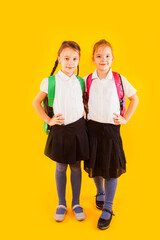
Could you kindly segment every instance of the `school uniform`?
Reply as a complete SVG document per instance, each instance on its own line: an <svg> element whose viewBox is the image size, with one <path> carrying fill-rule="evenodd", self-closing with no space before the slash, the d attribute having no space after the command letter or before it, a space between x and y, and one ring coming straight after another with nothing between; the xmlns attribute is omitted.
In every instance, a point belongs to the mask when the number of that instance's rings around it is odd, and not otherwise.
<svg viewBox="0 0 160 240"><path fill-rule="evenodd" d="M120 115L120 105L116 87L111 68L108 74L105 79L99 79L96 70L93 72L92 77L93 80L91 85L90 90L88 105L89 110L88 119L88 129L90 149L90 157L89 162L85 163L84 170L89 173L89 177L101 176L106 179L115 178L119 177L122 173L126 172L126 161L121 138L120 133L120 125L115 125L113 118L115 113ZM136 93L136 89L129 83L125 77L121 75L124 91L125 97L130 97ZM85 83L88 76L87 75L84 79Z"/></svg>
<svg viewBox="0 0 160 240"><path fill-rule="evenodd" d="M89 150L88 137L87 132L86 123L83 117L83 113L84 109L83 103L82 92L80 84L77 78L75 72L70 78L66 75L60 70L55 76L55 96L53 104L54 115L61 114L64 119L64 125L56 125L52 126L48 137L44 153L47 156L53 160L60 163L73 164L77 161L84 160L88 160L89 156ZM40 90L48 94L48 77L42 80L40 87Z"/></svg>

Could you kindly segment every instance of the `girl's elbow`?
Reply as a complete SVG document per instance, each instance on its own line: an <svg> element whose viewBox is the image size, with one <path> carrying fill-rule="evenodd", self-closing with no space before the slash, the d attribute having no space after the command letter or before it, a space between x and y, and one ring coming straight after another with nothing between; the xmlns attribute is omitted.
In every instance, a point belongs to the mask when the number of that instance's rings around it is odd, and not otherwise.
<svg viewBox="0 0 160 240"><path fill-rule="evenodd" d="M36 106L36 103L35 98L32 103L33 108L37 107Z"/></svg>
<svg viewBox="0 0 160 240"><path fill-rule="evenodd" d="M138 105L139 101L138 95L136 94L135 94L129 99L134 102Z"/></svg>

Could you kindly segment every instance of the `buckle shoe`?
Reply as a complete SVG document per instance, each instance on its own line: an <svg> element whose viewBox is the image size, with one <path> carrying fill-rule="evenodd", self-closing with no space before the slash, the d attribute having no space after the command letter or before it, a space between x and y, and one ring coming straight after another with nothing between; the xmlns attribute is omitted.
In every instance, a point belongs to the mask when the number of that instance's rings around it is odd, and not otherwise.
<svg viewBox="0 0 160 240"><path fill-rule="evenodd" d="M111 214L110 218L106 220L107 219L99 218L97 226L99 229L103 230L107 229L110 225L111 219L112 219L112 215L115 216L113 213L113 210L111 213L111 211L107 209L103 209L103 211L105 211Z"/></svg>

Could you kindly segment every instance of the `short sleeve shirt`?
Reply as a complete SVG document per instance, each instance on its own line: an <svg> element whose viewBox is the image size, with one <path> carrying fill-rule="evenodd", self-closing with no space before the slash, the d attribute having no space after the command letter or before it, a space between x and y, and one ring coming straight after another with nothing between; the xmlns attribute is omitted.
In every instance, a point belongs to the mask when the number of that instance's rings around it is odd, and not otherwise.
<svg viewBox="0 0 160 240"><path fill-rule="evenodd" d="M78 79L77 78L75 72L70 78L66 75L60 70L55 76L55 97L53 105L54 113L55 115L60 114L65 118L64 123L65 125L76 121L80 119L83 115L84 108L83 103L82 92L80 84ZM48 78L44 78L41 83L40 88L40 90L48 94Z"/></svg>
<svg viewBox="0 0 160 240"><path fill-rule="evenodd" d="M111 68L108 74L105 79L100 80L95 69L94 73L93 71L92 78L93 80L90 89L88 106L89 108L88 120L89 119L103 123L108 123L115 124L113 120L113 117L115 117L114 113L119 114L120 114L120 105L116 87L114 79L112 72ZM130 97L136 93L136 89L131 85L125 77L121 75L123 87L124 87L124 93L126 97ZM87 75L84 79L85 83L88 76ZM85 86L86 88L86 83Z"/></svg>

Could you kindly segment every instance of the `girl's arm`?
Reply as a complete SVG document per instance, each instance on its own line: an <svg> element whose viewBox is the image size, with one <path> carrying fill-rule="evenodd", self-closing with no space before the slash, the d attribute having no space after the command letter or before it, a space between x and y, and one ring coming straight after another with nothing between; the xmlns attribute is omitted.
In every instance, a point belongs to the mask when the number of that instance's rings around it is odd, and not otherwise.
<svg viewBox="0 0 160 240"><path fill-rule="evenodd" d="M126 118L127 123L135 111L139 102L139 98L138 98L137 94L135 94L127 99L131 100L130 101L130 103L128 107L127 111L124 116L125 120Z"/></svg>
<svg viewBox="0 0 160 240"><path fill-rule="evenodd" d="M34 108L39 115L48 125L52 126L56 124L59 125L63 124L64 122L60 120L64 120L65 119L59 116L62 116L62 114L60 114L55 115L51 118L47 115L41 105L42 101L44 100L47 95L48 94L42 91L40 91L37 95L33 101L32 105L33 105Z"/></svg>
<svg viewBox="0 0 160 240"><path fill-rule="evenodd" d="M114 115L117 117L113 118L116 125L123 124L127 123L135 111L139 102L139 98L138 98L137 94L135 94L128 98L130 101L128 108L123 118L121 115L119 115L114 113Z"/></svg>

